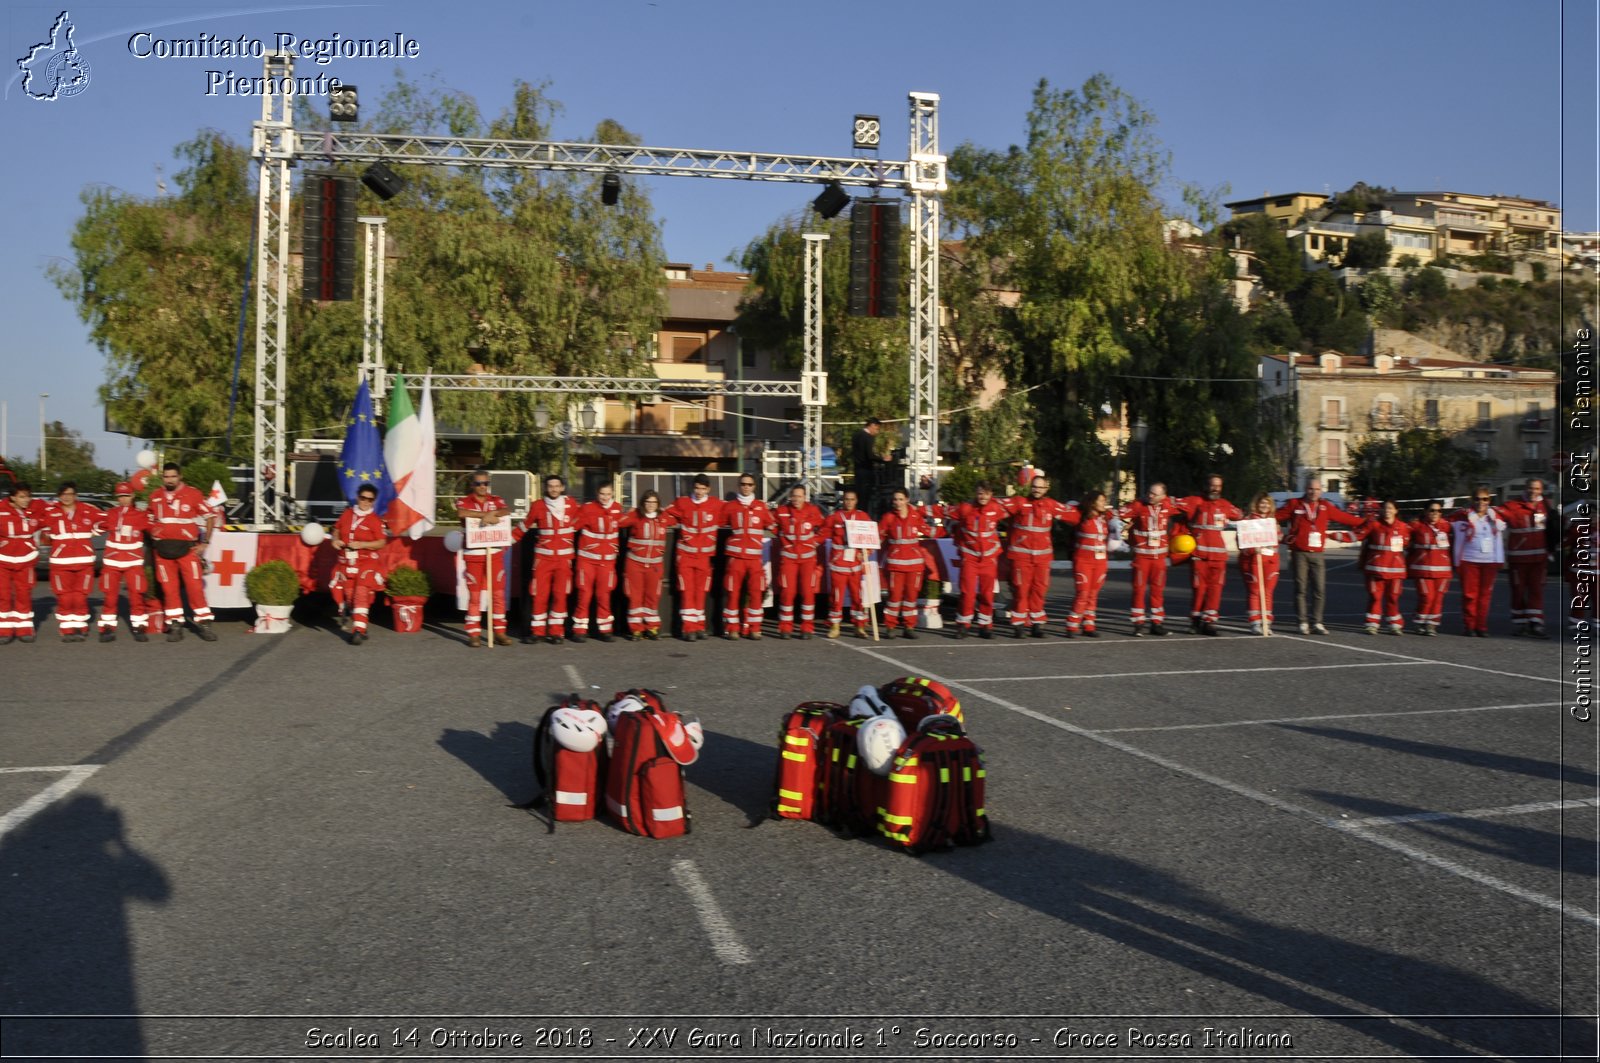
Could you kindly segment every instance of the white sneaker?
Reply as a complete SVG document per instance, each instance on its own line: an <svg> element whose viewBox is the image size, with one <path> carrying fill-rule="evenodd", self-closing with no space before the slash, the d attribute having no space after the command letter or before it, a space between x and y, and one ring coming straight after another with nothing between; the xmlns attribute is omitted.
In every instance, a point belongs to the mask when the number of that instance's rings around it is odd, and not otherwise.
<svg viewBox="0 0 1600 1063"><path fill-rule="evenodd" d="M1261 635L1263 631L1262 623L1258 622L1251 622L1249 626L1250 633L1254 635Z"/></svg>
<svg viewBox="0 0 1600 1063"><path fill-rule="evenodd" d="M1328 635L1329 633L1328 629L1323 624L1319 623L1314 625L1312 629L1314 634L1319 635Z"/></svg>
<svg viewBox="0 0 1600 1063"><path fill-rule="evenodd" d="M1366 624L1364 630L1367 635L1377 635L1379 630L1378 625L1374 624Z"/></svg>
<svg viewBox="0 0 1600 1063"><path fill-rule="evenodd" d="M1301 623L1299 626L1299 630L1302 635L1311 635L1311 626L1307 623Z"/></svg>

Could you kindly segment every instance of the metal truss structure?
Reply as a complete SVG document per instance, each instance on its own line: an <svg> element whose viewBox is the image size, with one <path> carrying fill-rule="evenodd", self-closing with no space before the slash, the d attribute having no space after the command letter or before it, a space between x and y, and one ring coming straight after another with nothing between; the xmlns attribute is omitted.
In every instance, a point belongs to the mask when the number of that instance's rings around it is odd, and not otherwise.
<svg viewBox="0 0 1600 1063"><path fill-rule="evenodd" d="M814 496L822 491L821 466L821 435L823 410L827 403L826 388L827 377L822 367L823 297L822 276L824 243L830 238L827 234L807 233L802 235L805 247L805 272L803 298L804 336L802 379L802 463L804 480L810 494Z"/></svg>
<svg viewBox="0 0 1600 1063"><path fill-rule="evenodd" d="M939 196L945 189L945 158L937 148L937 94L910 93L910 151L908 161L634 146L342 132L299 132L292 128L292 100L280 87L292 83L293 56L271 52L264 58L267 90L252 141L259 174L257 259L259 267L256 324L256 462L285 469L285 396L290 198L289 168L295 160L469 166L509 169L678 176L795 183L825 183L909 192L912 212L908 472L912 478L933 472L938 450L938 268ZM650 378L592 377L507 377L482 374L432 376L432 387L444 390L547 391L578 395L631 394L681 395L800 395L805 413L803 446L808 481L820 474L821 410L827 395L819 341L809 345L801 381L684 381ZM255 492L255 524L282 525L282 492ZM380 352L374 361L363 355L380 389L385 381Z"/></svg>

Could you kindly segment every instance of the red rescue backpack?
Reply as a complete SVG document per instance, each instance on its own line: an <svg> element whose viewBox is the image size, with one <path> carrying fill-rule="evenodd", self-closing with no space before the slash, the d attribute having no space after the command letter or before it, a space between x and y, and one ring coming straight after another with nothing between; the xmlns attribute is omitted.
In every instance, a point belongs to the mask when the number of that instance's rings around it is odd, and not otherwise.
<svg viewBox="0 0 1600 1063"><path fill-rule="evenodd" d="M859 729L873 717L850 717L841 715L829 721L822 734L818 751L821 778L814 819L847 834L869 834L874 832L886 788L886 780L868 770L858 751Z"/></svg>
<svg viewBox="0 0 1600 1063"><path fill-rule="evenodd" d="M683 780L683 764L692 763L699 751L687 738L683 718L666 709L663 697L652 691L636 689L618 693L611 706L614 711L626 699L636 699L639 707L610 713L611 749L605 789L607 809L624 831L660 839L689 833L690 825Z"/></svg>
<svg viewBox="0 0 1600 1063"><path fill-rule="evenodd" d="M975 845L992 839L985 808L985 775L980 750L965 734L960 725L952 720L935 720L920 732L909 735L896 757L887 779L887 794L879 815L878 830L887 840L913 854L956 845Z"/></svg>
<svg viewBox="0 0 1600 1063"><path fill-rule="evenodd" d="M603 732L595 747L586 751L569 748L558 741L551 717L562 709L586 710L597 715L602 711L599 703L572 695L546 710L535 730L532 757L533 772L543 792L525 807L546 806L550 815L549 828L553 833L557 821L582 821L594 818L606 773L607 755Z"/></svg>
<svg viewBox="0 0 1600 1063"><path fill-rule="evenodd" d="M924 719L934 715L948 715L964 726L964 716L959 700L949 688L939 681L925 678L906 676L891 681L880 688L879 693L884 702L893 710L908 734L914 734Z"/></svg>
<svg viewBox="0 0 1600 1063"><path fill-rule="evenodd" d="M830 702L805 702L784 715L779 734L779 748L775 771L775 794L770 807L777 818L814 819L822 780L821 738L829 722L846 714L845 706Z"/></svg>

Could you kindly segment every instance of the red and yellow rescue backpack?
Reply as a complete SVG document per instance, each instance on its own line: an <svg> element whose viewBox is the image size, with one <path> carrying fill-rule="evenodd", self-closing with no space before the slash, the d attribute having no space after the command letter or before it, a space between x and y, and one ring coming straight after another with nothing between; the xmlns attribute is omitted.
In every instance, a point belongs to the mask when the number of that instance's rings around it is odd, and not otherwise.
<svg viewBox="0 0 1600 1063"><path fill-rule="evenodd" d="M949 688L939 681L922 677L904 676L886 683L879 690L880 697L893 710L908 734L914 734L923 720L932 715L950 715L964 727L965 720L960 701Z"/></svg>
<svg viewBox="0 0 1600 1063"><path fill-rule="evenodd" d="M895 757L887 779L887 792L878 817L878 830L889 842L915 854L956 845L975 845L992 839L985 807L985 773L979 749L952 718L933 719L919 732L910 734Z"/></svg>
<svg viewBox="0 0 1600 1063"><path fill-rule="evenodd" d="M773 814L778 818L811 819L815 817L822 780L820 749L822 735L831 721L846 714L845 706L830 702L805 702L786 714L780 727L779 748L775 773L775 795L771 805Z"/></svg>

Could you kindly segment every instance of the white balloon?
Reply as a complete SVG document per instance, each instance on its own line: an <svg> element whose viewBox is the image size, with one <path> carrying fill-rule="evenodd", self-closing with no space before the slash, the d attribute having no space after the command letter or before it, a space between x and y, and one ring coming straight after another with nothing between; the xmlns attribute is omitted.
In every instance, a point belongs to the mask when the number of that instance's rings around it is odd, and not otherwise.
<svg viewBox="0 0 1600 1063"><path fill-rule="evenodd" d="M145 469L151 469L155 468L158 459L155 452L149 449L145 449L138 452L136 456L136 462L139 467Z"/></svg>
<svg viewBox="0 0 1600 1063"><path fill-rule="evenodd" d="M444 545L448 552L455 553L460 552L464 544L464 533L459 530L453 530L444 535Z"/></svg>
<svg viewBox="0 0 1600 1063"><path fill-rule="evenodd" d="M326 529L318 523L313 522L305 525L300 532L301 540L308 546L315 547L324 542L327 537Z"/></svg>

